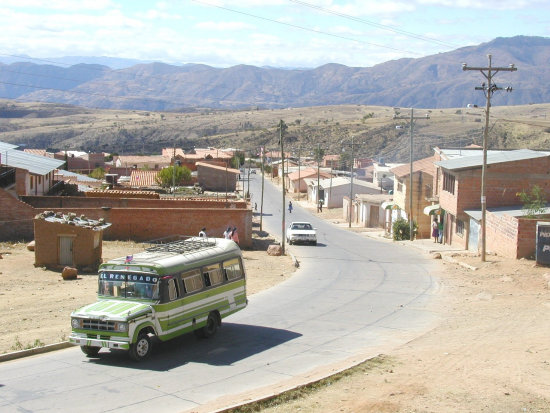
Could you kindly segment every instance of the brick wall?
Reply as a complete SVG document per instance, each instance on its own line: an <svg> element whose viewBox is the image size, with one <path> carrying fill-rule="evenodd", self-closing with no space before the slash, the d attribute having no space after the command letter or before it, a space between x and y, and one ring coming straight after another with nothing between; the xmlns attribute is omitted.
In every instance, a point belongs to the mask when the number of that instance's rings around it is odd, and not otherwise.
<svg viewBox="0 0 550 413"><path fill-rule="evenodd" d="M110 209L92 208L49 208L53 211L67 213L72 212L93 219L104 218L106 222L111 223L111 227L105 230L103 237L107 240L123 240L148 241L175 235L191 235L196 236L202 227L206 227L207 235L213 237L221 237L228 226L237 227L240 241L240 247L249 248L252 244L252 211L248 209L213 209L204 207L192 209L174 208L170 209L130 208L114 208Z"/></svg>
<svg viewBox="0 0 550 413"><path fill-rule="evenodd" d="M513 217L508 215L498 214L494 214L488 211L487 214L487 250L511 258L521 258L534 256L536 251L536 223L542 219L532 219L520 217Z"/></svg>
<svg viewBox="0 0 550 413"><path fill-rule="evenodd" d="M208 208L228 208L245 209L249 206L246 201L222 200L199 198L186 199L182 198L147 199L141 198L129 198L67 197L41 196L25 196L20 199L38 209L59 208L100 208L104 206L114 208L201 208L206 206Z"/></svg>
<svg viewBox="0 0 550 413"><path fill-rule="evenodd" d="M196 199L191 200L177 199L127 199L105 198L63 197L24 197L24 199L35 207L32 216L44 210L52 210L57 212L82 214L93 219L103 218L113 225L104 232L104 239L112 240L116 239L125 240L145 241L175 235L197 235L202 227L206 227L208 236L220 237L228 226L237 227L239 235L241 247L247 248L252 246L252 212L245 201L215 201Z"/></svg>
<svg viewBox="0 0 550 413"><path fill-rule="evenodd" d="M33 219L36 214L34 208L20 201L0 187L0 240L4 241L13 240L33 240Z"/></svg>

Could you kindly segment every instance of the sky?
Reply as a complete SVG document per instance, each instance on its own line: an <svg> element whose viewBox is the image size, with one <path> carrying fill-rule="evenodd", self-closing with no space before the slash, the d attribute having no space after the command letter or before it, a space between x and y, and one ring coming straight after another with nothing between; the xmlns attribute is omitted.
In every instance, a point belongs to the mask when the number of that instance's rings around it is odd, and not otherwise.
<svg viewBox="0 0 550 413"><path fill-rule="evenodd" d="M50 59L63 56L103 56L165 62L171 64L200 63L218 67L228 67L242 64L290 68L314 68L330 62L356 67L370 67L380 63L405 57L417 58L490 41L497 37L510 37L518 35L550 37L550 0L403 0L172 0L168 1L124 0L0 0L0 56L30 56L37 59Z"/></svg>

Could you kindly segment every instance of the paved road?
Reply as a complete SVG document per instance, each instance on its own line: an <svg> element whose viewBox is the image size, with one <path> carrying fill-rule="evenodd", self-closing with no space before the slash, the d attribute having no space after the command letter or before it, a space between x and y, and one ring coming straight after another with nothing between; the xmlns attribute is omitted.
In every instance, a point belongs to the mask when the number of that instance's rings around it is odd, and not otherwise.
<svg viewBox="0 0 550 413"><path fill-rule="evenodd" d="M325 366L384 352L413 338L433 325L436 316L429 310L429 303L438 289L430 263L406 247L365 238L357 234L341 230L309 214L296 205L291 219L311 221L319 232L319 246L291 246L290 250L300 261L301 267L295 275L278 286L250 297L250 304L246 309L227 318L217 336L211 340L198 340L191 335L158 345L151 359L139 364L130 362L123 353L103 353L101 358L88 360L75 348L0 364L0 411L5 412L176 412L203 406L224 395L253 391L262 387L291 382L294 377L307 376L309 371L322 370ZM282 205L281 194L266 180L264 204L264 229L281 234L280 212ZM252 199L260 204L259 182L262 176L258 175L251 182Z"/></svg>

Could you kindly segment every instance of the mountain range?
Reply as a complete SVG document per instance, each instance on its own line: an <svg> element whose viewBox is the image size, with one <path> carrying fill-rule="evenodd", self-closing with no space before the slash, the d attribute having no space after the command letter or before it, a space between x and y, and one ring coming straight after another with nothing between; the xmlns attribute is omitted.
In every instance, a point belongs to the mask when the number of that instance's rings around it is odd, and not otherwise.
<svg viewBox="0 0 550 413"><path fill-rule="evenodd" d="M493 95L493 105L519 105L550 102L550 88L546 87L550 82L550 38L540 37L518 36L510 38L497 38L489 42L416 59L406 58L387 62L370 67L352 67L331 63L312 69L283 69L240 65L227 68L216 68L201 64L189 64L177 66L160 63L142 63L118 69L99 64L81 63L66 67L28 62L16 62L0 65L0 98L28 101L52 102L107 109L158 110L193 110L199 108L234 109L251 108L275 108L354 104L426 108L444 108L463 107L469 104L485 105L484 92L474 89L486 80L479 71L462 71L462 62L471 67L486 67L488 63L487 55L491 54L494 67L506 67L512 63L518 68L517 72L499 72L494 79L498 87L512 87L513 93L498 92Z"/></svg>

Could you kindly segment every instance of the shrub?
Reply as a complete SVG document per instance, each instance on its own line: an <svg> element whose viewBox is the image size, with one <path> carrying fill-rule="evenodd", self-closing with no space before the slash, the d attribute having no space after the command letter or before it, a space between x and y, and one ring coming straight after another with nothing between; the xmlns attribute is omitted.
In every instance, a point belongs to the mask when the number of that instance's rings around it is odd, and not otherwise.
<svg viewBox="0 0 550 413"><path fill-rule="evenodd" d="M409 221L403 218L399 218L392 224L393 236L393 240L399 241L400 240L410 240L410 225ZM416 235L418 227L416 221L413 221L413 237Z"/></svg>

